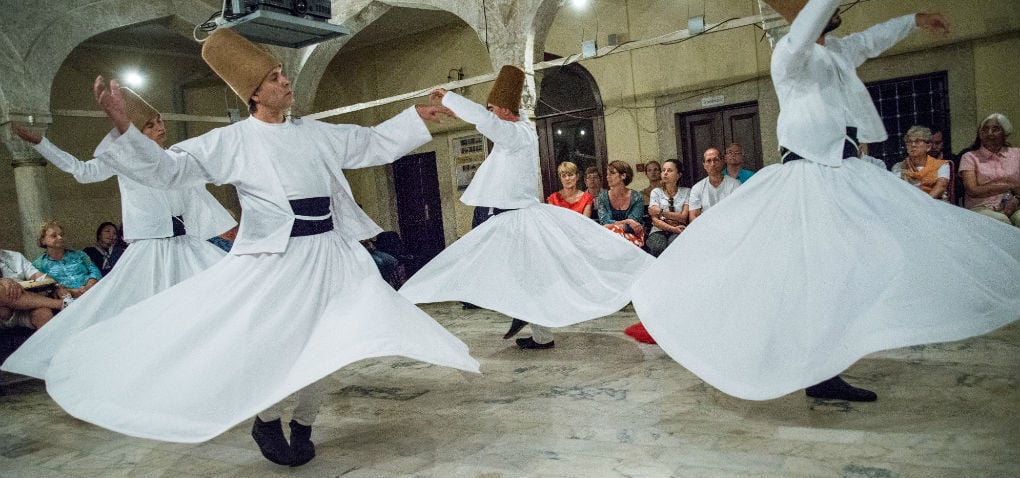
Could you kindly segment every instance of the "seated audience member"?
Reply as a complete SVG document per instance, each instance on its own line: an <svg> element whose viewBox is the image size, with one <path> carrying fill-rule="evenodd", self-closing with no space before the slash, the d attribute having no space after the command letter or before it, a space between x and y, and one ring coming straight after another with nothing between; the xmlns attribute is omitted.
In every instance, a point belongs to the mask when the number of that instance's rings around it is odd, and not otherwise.
<svg viewBox="0 0 1020 478"><path fill-rule="evenodd" d="M666 248L683 230L688 222L689 207L687 202L691 189L679 186L681 177L678 160L671 159L662 163L662 186L652 191L649 204L648 210L652 220L652 228L646 240L646 244L650 253L657 258Z"/></svg>
<svg viewBox="0 0 1020 478"><path fill-rule="evenodd" d="M73 298L78 298L96 284L102 276L99 270L92 262L86 254L80 251L66 249L62 233L62 226L54 220L42 225L38 240L39 246L47 250L32 262L36 269L48 275L58 283L57 293L60 298L68 294Z"/></svg>
<svg viewBox="0 0 1020 478"><path fill-rule="evenodd" d="M748 180L753 175L753 171L742 168L744 160L742 146L737 143L732 143L726 147L724 159L724 169L723 174L737 180L742 184Z"/></svg>
<svg viewBox="0 0 1020 478"><path fill-rule="evenodd" d="M377 249L374 242L376 238L360 241L371 256L384 280L388 283L395 289L399 289L400 285L399 262L397 258L390 254Z"/></svg>
<svg viewBox="0 0 1020 478"><path fill-rule="evenodd" d="M950 151L945 150L945 140L946 132L941 128L936 126L931 128L931 139L929 145L928 155L937 159L957 162Z"/></svg>
<svg viewBox="0 0 1020 478"><path fill-rule="evenodd" d="M559 178L561 182L562 189L549 195L547 199L547 203L555 206L567 208L579 213L587 217L591 218L594 204L594 199L588 192L582 191L577 188L578 173L576 164L569 161L564 161L558 165L557 169Z"/></svg>
<svg viewBox="0 0 1020 478"><path fill-rule="evenodd" d="M949 161L937 159L929 155L932 133L928 128L921 126L912 126L904 136L907 152L907 159L892 165L891 172L911 184L919 188L933 198L945 200L949 198L948 189L950 182L951 165Z"/></svg>
<svg viewBox="0 0 1020 478"><path fill-rule="evenodd" d="M229 253L232 247L238 233L240 217L233 209L225 209L229 214L236 224L231 228L225 232L216 236L207 239L207 241L218 247L222 250Z"/></svg>
<svg viewBox="0 0 1020 478"><path fill-rule="evenodd" d="M639 247L643 247L645 232L641 219L645 211L645 207L641 193L626 187L633 181L633 169L628 163L621 161L612 161L607 168L607 181L609 189L601 192L596 199L599 221L609 229L621 235Z"/></svg>
<svg viewBox="0 0 1020 478"><path fill-rule="evenodd" d="M104 277L109 273L120 258L125 250L127 245L121 241L120 233L116 225L111 222L102 222L96 230L96 241L95 246L86 247L82 250L98 268Z"/></svg>
<svg viewBox="0 0 1020 478"><path fill-rule="evenodd" d="M741 183L737 180L723 173L723 163L717 148L710 148L703 153L703 166L708 176L697 183L691 189L689 201L689 221L693 222L699 216L733 192Z"/></svg>
<svg viewBox="0 0 1020 478"><path fill-rule="evenodd" d="M644 172L650 184L642 191L644 201L646 205L649 204L650 196L652 191L657 188L660 188L662 183L661 174L661 165L658 161L653 160L646 162Z"/></svg>
<svg viewBox="0 0 1020 478"><path fill-rule="evenodd" d="M585 191L596 201L603 189L603 181L599 169L594 166L586 168L584 177ZM597 222L599 222L598 211L597 207L593 207L592 218Z"/></svg>
<svg viewBox="0 0 1020 478"><path fill-rule="evenodd" d="M54 312L62 309L66 302L42 294L26 290L18 282L43 278L44 274L38 270L19 252L0 249L0 296L0 329L19 327L38 329L47 323L53 317Z"/></svg>
<svg viewBox="0 0 1020 478"><path fill-rule="evenodd" d="M648 186L642 190L643 200L646 207L641 220L642 224L646 231L652 229L651 218L648 212L647 205L649 204L651 192L655 189L661 187L662 182L661 177L661 165L658 161L653 160L646 162L644 172L649 182Z"/></svg>
<svg viewBox="0 0 1020 478"><path fill-rule="evenodd" d="M1003 222L1020 227L1020 212L1018 208L1020 200L1017 196L1020 191L1020 148L1010 147L1006 140L1012 131L1012 125L1003 114L993 113L983 120L979 126L978 134L980 146L977 150L966 153L961 157L959 174L963 181L965 191L964 206L971 210Z"/></svg>

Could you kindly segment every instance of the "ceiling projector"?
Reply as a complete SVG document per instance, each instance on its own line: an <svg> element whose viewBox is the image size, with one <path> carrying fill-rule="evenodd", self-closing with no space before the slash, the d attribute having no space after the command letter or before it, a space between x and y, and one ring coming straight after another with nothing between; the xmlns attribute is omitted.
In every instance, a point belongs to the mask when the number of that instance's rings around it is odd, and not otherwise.
<svg viewBox="0 0 1020 478"><path fill-rule="evenodd" d="M327 22L331 17L331 0L225 0L218 26L232 29L253 42L269 44L293 48L299 48L332 39L349 33L345 28Z"/></svg>

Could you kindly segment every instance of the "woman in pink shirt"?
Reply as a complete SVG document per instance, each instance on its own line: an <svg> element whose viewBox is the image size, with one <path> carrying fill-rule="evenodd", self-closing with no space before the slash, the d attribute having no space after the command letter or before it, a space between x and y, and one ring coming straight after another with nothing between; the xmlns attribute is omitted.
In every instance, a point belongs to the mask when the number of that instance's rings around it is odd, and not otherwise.
<svg viewBox="0 0 1020 478"><path fill-rule="evenodd" d="M1020 228L1020 197L1020 148L1010 147L1006 140L1013 130L1010 122L1003 114L993 113L983 120L978 129L978 135L981 147L975 151L968 152L960 159L960 174L966 193L964 202L965 208Z"/></svg>

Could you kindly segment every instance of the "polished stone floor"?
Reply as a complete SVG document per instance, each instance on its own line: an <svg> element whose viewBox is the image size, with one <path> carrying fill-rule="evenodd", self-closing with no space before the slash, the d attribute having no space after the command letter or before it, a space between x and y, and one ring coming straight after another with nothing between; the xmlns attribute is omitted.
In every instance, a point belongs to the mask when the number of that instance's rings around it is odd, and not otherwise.
<svg viewBox="0 0 1020 478"><path fill-rule="evenodd" d="M664 355L658 347L634 342L620 332L635 320L632 310L558 331L555 350L521 351L499 337L510 320L487 310L462 311L460 304L442 303L423 307L468 344L483 366L480 376L396 358L362 361L327 378L333 390L312 433L319 455L310 464L294 469L274 465L263 459L249 436L249 421L206 443L194 445L155 442L116 434L69 417L48 398L41 382L33 380L0 386L0 476L49 477L259 477L266 476L349 477L839 477L860 478L937 477L1020 477L1020 326L1016 324L970 340L885 351L864 358L844 374L848 381L877 391L881 398L872 404L809 400L800 392L765 402L742 401L716 391Z"/></svg>

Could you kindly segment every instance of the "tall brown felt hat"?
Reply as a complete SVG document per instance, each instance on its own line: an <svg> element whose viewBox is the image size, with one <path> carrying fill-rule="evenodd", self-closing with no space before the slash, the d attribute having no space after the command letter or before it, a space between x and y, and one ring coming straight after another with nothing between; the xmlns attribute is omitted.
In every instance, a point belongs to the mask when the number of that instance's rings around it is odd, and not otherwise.
<svg viewBox="0 0 1020 478"><path fill-rule="evenodd" d="M791 23L806 4L808 0L764 0L765 3Z"/></svg>
<svg viewBox="0 0 1020 478"><path fill-rule="evenodd" d="M203 42L202 57L215 73L228 84L231 88L241 99L247 103L269 73L277 67L281 66L281 62L265 48L248 40L232 29L224 28L218 28Z"/></svg>
<svg viewBox="0 0 1020 478"><path fill-rule="evenodd" d="M126 104L126 108L128 116L132 124L140 131L143 131L146 123L160 114L157 110L132 90L126 87L121 87L121 92Z"/></svg>
<svg viewBox="0 0 1020 478"><path fill-rule="evenodd" d="M515 113L519 111L521 104L521 98L525 77L525 72L521 69L515 66L509 65L504 65L501 69L490 92L486 103L505 108Z"/></svg>

